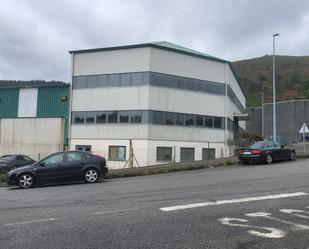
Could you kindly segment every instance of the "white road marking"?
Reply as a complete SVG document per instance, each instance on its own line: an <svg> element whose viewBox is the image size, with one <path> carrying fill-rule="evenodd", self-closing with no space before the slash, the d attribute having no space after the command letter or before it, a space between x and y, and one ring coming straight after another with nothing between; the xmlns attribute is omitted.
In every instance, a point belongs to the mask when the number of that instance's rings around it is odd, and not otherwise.
<svg viewBox="0 0 309 249"><path fill-rule="evenodd" d="M132 210L134 209L122 209L118 210L114 210L104 211L94 213L94 215L108 214L111 213L123 212Z"/></svg>
<svg viewBox="0 0 309 249"><path fill-rule="evenodd" d="M309 212L301 210L289 209L280 209L279 211L283 213L289 214L293 214L292 215L300 218L309 219L309 216L307 215L302 215L305 214L309 214ZM303 213L301 214L298 213Z"/></svg>
<svg viewBox="0 0 309 249"><path fill-rule="evenodd" d="M279 222L285 224L293 226L297 229L304 230L309 230L309 226L304 225L289 221L282 220L278 218L272 217L270 213L262 212L256 212L258 213L253 213L245 214L246 216L251 217L262 217L266 219Z"/></svg>
<svg viewBox="0 0 309 249"><path fill-rule="evenodd" d="M248 223L248 220L245 219L231 218L226 217L218 220L222 223L221 224L234 227L238 227L251 228L247 232L252 235L258 236L259 237L276 239L285 237L285 232L279 229L271 227L267 227L257 226L246 224L240 224L243 223ZM261 230L265 230L267 232L261 232ZM260 231L255 230L253 229L257 229ZM239 222L237 223L232 223L234 222Z"/></svg>
<svg viewBox="0 0 309 249"><path fill-rule="evenodd" d="M35 223L47 222L60 220L57 218L48 218L47 219L33 220L20 222L12 223L8 223L3 225L6 226L10 226L19 225L23 225Z"/></svg>
<svg viewBox="0 0 309 249"><path fill-rule="evenodd" d="M173 211L188 209L200 207L214 206L227 204L231 204L248 202L265 200L269 200L285 198L301 196L309 195L307 193L303 192L296 192L294 193L290 193L278 194L262 196L253 197L249 197L236 199L224 200L209 202L197 203L174 206L159 208L162 211L168 212Z"/></svg>

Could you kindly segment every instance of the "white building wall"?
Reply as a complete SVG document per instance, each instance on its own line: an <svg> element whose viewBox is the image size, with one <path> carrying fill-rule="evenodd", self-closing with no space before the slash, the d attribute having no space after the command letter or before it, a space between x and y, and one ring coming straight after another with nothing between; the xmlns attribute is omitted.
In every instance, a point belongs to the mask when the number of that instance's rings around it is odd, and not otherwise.
<svg viewBox="0 0 309 249"><path fill-rule="evenodd" d="M151 48L150 57L150 67L151 71L169 74L192 78L217 82L221 83L225 83L225 64L223 63L196 57L184 54L164 50L155 48Z"/></svg>
<svg viewBox="0 0 309 249"><path fill-rule="evenodd" d="M165 111L186 113L206 115L219 116L224 117L225 113L224 106L224 101L225 97L222 95L218 95L210 94L202 92L177 89L158 87L151 86L149 90L150 91L149 98L149 108L152 110L160 110Z"/></svg>
<svg viewBox="0 0 309 249"><path fill-rule="evenodd" d="M74 64L73 75L83 75L106 74L117 73L132 72L149 71L150 55L150 48L131 48L133 49L114 50L88 53L84 53L74 54Z"/></svg>
<svg viewBox="0 0 309 249"><path fill-rule="evenodd" d="M143 110L148 109L149 103L149 86L145 85L140 86L128 87L112 87L100 88L78 89L73 89L72 111L96 111L105 110L136 110L141 109Z"/></svg>

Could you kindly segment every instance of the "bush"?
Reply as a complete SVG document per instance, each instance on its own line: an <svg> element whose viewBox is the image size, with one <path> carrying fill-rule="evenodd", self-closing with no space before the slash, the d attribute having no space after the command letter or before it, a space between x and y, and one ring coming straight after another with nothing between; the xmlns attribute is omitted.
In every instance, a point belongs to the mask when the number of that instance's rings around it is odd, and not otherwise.
<svg viewBox="0 0 309 249"><path fill-rule="evenodd" d="M6 178L6 174L4 173L0 173L0 182L5 182Z"/></svg>

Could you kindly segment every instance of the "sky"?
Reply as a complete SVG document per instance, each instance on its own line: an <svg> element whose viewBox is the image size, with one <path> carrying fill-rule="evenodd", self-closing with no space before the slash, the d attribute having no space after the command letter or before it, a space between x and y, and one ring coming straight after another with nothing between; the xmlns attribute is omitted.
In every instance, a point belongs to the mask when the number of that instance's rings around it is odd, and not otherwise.
<svg viewBox="0 0 309 249"><path fill-rule="evenodd" d="M309 0L303 0L160 0L24 0L0 0L0 80L53 80L70 81L70 56L68 51L72 50L134 44L156 41L168 41L230 61L240 60L272 54L272 34L281 33L276 39L276 53L282 55L309 55Z"/></svg>

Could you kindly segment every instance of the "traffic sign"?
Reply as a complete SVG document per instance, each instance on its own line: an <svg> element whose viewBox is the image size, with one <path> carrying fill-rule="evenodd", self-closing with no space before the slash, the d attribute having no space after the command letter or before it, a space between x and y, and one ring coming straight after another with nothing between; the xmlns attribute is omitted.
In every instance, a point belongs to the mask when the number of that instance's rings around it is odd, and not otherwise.
<svg viewBox="0 0 309 249"><path fill-rule="evenodd" d="M309 133L309 130L306 124L304 122L299 131L300 134L305 133Z"/></svg>

